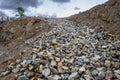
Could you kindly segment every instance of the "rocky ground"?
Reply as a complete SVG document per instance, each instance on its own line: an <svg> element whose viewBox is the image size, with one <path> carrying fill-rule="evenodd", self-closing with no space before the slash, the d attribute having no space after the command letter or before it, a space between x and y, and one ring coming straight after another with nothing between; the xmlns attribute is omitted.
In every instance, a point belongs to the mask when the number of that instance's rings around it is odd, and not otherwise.
<svg viewBox="0 0 120 80"><path fill-rule="evenodd" d="M14 61L9 63L9 64L1 74L1 80L7 80L9 79L5 76L8 76L12 74L15 76L10 77L9 80L119 80L120 78L120 41L113 36L113 35L96 28L88 26L82 26L71 21L64 19L49 19L47 20L50 25L54 25L54 28L53 28L49 31L39 35L34 41L34 45L32 47L32 52L26 54L31 54L31 56L25 59L17 59ZM31 44L28 41L28 45Z"/></svg>
<svg viewBox="0 0 120 80"><path fill-rule="evenodd" d="M65 19L66 18L58 19L60 18L54 19L50 19L31 17L23 17L16 20L11 21L0 24L0 80L120 80L120 24L120 0L110 0L104 4L100 5L97 6L85 12L81 13L78 14Z"/></svg>

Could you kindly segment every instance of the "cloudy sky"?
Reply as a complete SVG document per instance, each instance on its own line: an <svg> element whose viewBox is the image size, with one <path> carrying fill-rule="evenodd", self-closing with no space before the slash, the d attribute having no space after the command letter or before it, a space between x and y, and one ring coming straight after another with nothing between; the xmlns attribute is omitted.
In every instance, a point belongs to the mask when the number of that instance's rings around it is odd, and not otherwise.
<svg viewBox="0 0 120 80"><path fill-rule="evenodd" d="M8 15L10 16L14 16L15 15L15 11L17 7L23 7L25 10L25 14L30 16L45 15L51 15L49 16L56 15L58 17L67 17L71 15L76 14L76 13L85 11L99 4L105 3L105 2L109 0L0 0L0 11L2 11Z"/></svg>

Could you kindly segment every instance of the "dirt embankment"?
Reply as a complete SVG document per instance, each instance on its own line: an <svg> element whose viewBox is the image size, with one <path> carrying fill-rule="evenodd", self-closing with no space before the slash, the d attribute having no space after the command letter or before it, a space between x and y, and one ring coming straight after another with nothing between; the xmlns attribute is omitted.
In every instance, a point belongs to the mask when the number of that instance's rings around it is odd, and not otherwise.
<svg viewBox="0 0 120 80"><path fill-rule="evenodd" d="M70 17L71 20L78 23L97 27L102 27L103 30L109 31L113 34L117 36L117 38L119 38L120 40L120 0L109 0L109 1L101 5L96 6L89 10L82 13L77 14Z"/></svg>
<svg viewBox="0 0 120 80"><path fill-rule="evenodd" d="M0 72L2 69L8 62L13 60L14 59L24 58L29 56L32 50L31 47L32 49L33 42L32 42L34 39L36 37L42 33L43 33L50 30L52 28L47 22L45 19L43 19L32 17L24 17L20 18L16 20L7 22L0 24L0 66L1 64L0 68Z"/></svg>

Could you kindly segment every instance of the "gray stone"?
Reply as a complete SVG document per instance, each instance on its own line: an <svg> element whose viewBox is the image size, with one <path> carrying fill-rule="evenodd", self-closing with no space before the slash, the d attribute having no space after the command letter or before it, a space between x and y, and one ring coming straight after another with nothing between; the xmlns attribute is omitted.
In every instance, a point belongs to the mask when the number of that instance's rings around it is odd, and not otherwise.
<svg viewBox="0 0 120 80"><path fill-rule="evenodd" d="M50 70L51 69L47 68L42 71L42 75L45 75L43 76L48 77L49 74L50 76Z"/></svg>
<svg viewBox="0 0 120 80"><path fill-rule="evenodd" d="M50 58L52 55L52 53L48 51L47 50L47 54Z"/></svg>
<svg viewBox="0 0 120 80"><path fill-rule="evenodd" d="M98 78L101 79L103 79L105 76L105 72L101 71L98 73Z"/></svg>
<svg viewBox="0 0 120 80"><path fill-rule="evenodd" d="M99 73L98 72L97 70L94 70L90 73L93 73L91 74L95 76Z"/></svg>
<svg viewBox="0 0 120 80"><path fill-rule="evenodd" d="M19 72L20 68L15 68L11 71L14 73L15 73Z"/></svg>
<svg viewBox="0 0 120 80"><path fill-rule="evenodd" d="M60 80L62 78L58 75L54 75L53 79L56 80Z"/></svg>
<svg viewBox="0 0 120 80"><path fill-rule="evenodd" d="M63 77L65 80L69 78L67 77L71 76L67 73L65 73L64 72Z"/></svg>
<svg viewBox="0 0 120 80"><path fill-rule="evenodd" d="M36 54L40 57L43 56L44 52L40 52Z"/></svg>
<svg viewBox="0 0 120 80"><path fill-rule="evenodd" d="M78 78L79 76L78 72L75 72L71 74L68 78L68 80L72 80Z"/></svg>
<svg viewBox="0 0 120 80"><path fill-rule="evenodd" d="M80 68L79 71L81 72L85 72L86 70L84 66Z"/></svg>
<svg viewBox="0 0 120 80"><path fill-rule="evenodd" d="M115 76L119 79L120 79L120 70L115 70L117 71L114 71Z"/></svg>
<svg viewBox="0 0 120 80"><path fill-rule="evenodd" d="M0 76L5 76L9 74L11 72L9 71L4 71L6 72L2 72Z"/></svg>
<svg viewBox="0 0 120 80"><path fill-rule="evenodd" d="M27 77L33 77L34 76L34 72L28 72L27 75Z"/></svg>
<svg viewBox="0 0 120 80"><path fill-rule="evenodd" d="M57 44L57 43L56 39L53 39L52 42L52 44Z"/></svg>
<svg viewBox="0 0 120 80"><path fill-rule="evenodd" d="M16 79L19 80L30 80L24 75L20 76Z"/></svg>
<svg viewBox="0 0 120 80"><path fill-rule="evenodd" d="M91 76L87 75L84 75L85 80L94 80Z"/></svg>
<svg viewBox="0 0 120 80"><path fill-rule="evenodd" d="M55 60L52 60L51 62L51 66L56 66L57 64Z"/></svg>

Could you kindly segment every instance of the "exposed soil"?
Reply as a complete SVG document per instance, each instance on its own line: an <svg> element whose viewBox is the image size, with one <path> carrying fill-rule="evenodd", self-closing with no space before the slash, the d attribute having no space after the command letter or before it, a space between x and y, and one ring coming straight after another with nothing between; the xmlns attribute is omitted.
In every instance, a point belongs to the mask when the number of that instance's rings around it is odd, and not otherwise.
<svg viewBox="0 0 120 80"><path fill-rule="evenodd" d="M31 55L32 49L32 47L30 47L34 44L33 42L35 37L36 37L42 33L43 33L50 30L52 27L47 23L45 19L34 18L28 17L24 17L20 18L16 20L8 22L2 23L0 26L0 66L1 64L0 69L0 71L4 70L3 68L12 61L16 60L14 59L25 58ZM5 80L7 80L6 78Z"/></svg>

